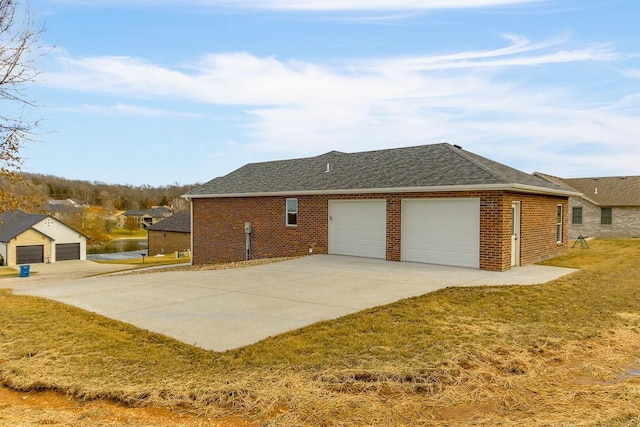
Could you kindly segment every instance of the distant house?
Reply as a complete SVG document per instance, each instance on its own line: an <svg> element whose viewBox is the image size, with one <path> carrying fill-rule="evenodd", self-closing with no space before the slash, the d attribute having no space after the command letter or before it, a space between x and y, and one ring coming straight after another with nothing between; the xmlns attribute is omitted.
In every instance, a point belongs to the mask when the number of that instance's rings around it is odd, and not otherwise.
<svg viewBox="0 0 640 427"><path fill-rule="evenodd" d="M125 228L127 218L131 217L135 219L140 229L146 229L150 226L172 215L173 211L172 209L164 206L160 206L144 210L129 210L117 216L117 226L120 228Z"/></svg>
<svg viewBox="0 0 640 427"><path fill-rule="evenodd" d="M192 263L199 264L310 254L330 254L368 257L399 261L448 265L502 271L566 254L568 250L567 241L568 197L577 194L564 186L514 169L448 143L354 153L330 152L314 157L248 164L224 176L216 178L184 195L192 204Z"/></svg>
<svg viewBox="0 0 640 427"><path fill-rule="evenodd" d="M0 214L0 256L2 260L1 265L15 266L22 264L29 264L70 260L86 260L86 236L49 215L41 214L31 214L18 210L14 212L9 211Z"/></svg>
<svg viewBox="0 0 640 427"><path fill-rule="evenodd" d="M147 228L148 232L148 255L150 256L175 252L182 252L191 248L191 214L189 210L183 210Z"/></svg>
<svg viewBox="0 0 640 427"><path fill-rule="evenodd" d="M39 210L41 213L53 216L55 218L62 221L66 221L70 219L75 215L82 213L84 209L89 207L88 203L79 201L72 199L67 199L65 200L50 200L43 206Z"/></svg>
<svg viewBox="0 0 640 427"><path fill-rule="evenodd" d="M580 236L587 237L612 238L627 238L640 237L640 176L599 177L583 178L563 178L537 173L537 175L557 184L562 184L568 189L582 194L578 196L572 196L569 200L569 238L574 239Z"/></svg>

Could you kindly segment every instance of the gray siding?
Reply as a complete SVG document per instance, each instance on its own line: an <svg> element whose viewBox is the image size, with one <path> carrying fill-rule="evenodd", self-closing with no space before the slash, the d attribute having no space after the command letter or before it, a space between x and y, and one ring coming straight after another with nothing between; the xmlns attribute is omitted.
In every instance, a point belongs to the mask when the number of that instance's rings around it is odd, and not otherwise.
<svg viewBox="0 0 640 427"><path fill-rule="evenodd" d="M569 203L570 208L569 217L569 239L575 239L581 234L585 237L610 238L635 238L640 237L640 207L612 207L612 225L601 225L601 208L593 204L582 198L571 197ZM583 207L583 225L572 224L572 215L573 207Z"/></svg>

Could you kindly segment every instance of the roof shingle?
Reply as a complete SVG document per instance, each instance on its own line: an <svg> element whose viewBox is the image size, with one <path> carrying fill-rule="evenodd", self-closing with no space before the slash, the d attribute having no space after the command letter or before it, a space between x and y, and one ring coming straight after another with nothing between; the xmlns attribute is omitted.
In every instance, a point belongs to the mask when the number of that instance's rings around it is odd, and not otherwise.
<svg viewBox="0 0 640 427"><path fill-rule="evenodd" d="M147 227L147 230L160 231L175 232L179 232L190 233L191 229L191 216L189 210L183 210L172 215L163 220L162 220L151 226Z"/></svg>
<svg viewBox="0 0 640 427"><path fill-rule="evenodd" d="M619 177L569 178L571 179L559 178L560 181L575 190L579 192L583 193L584 197L594 202L599 206L610 207L635 207L640 206L640 176L632 176L624 177Z"/></svg>
<svg viewBox="0 0 640 427"><path fill-rule="evenodd" d="M556 191L567 191L564 187L539 177L533 176L469 152L447 143L353 153L345 153L333 151L315 157L247 164L225 176L216 178L189 192L187 196L205 196L272 193L315 191L325 191L422 188L429 187L516 184Z"/></svg>
<svg viewBox="0 0 640 427"><path fill-rule="evenodd" d="M14 211L7 211L1 214L0 215L0 242L7 242L33 227L33 226L49 216L45 214L30 214L20 210Z"/></svg>

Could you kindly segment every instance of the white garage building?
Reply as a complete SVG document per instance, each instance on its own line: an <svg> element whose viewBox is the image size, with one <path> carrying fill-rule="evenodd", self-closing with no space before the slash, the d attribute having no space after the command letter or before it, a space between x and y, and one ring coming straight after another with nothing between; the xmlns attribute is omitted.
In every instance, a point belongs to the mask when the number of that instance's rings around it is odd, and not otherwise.
<svg viewBox="0 0 640 427"><path fill-rule="evenodd" d="M0 214L0 265L14 266L25 264L32 264L70 260L86 260L86 236L49 215L39 214L30 214L18 209L17 211Z"/></svg>

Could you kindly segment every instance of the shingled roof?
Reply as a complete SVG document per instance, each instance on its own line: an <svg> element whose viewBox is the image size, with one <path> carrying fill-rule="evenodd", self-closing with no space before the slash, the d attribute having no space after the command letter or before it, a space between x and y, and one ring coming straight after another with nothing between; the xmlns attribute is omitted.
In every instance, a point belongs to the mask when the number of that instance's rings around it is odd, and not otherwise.
<svg viewBox="0 0 640 427"><path fill-rule="evenodd" d="M162 220L151 226L147 227L147 230L191 233L191 215L189 210L183 210L172 215L163 220Z"/></svg>
<svg viewBox="0 0 640 427"><path fill-rule="evenodd" d="M344 193L355 192L430 191L461 189L496 189L542 193L569 195L566 187L520 171L469 152L447 143L353 153L332 151L315 157L247 164L225 176L216 178L186 194L187 198L208 197L225 197L249 195Z"/></svg>
<svg viewBox="0 0 640 427"><path fill-rule="evenodd" d="M582 193L582 197L601 207L636 207L640 206L640 176L597 177L581 178L562 178L539 174L551 180L565 185L572 190Z"/></svg>
<svg viewBox="0 0 640 427"><path fill-rule="evenodd" d="M0 215L0 242L7 242L25 232L44 219L49 216L45 214L30 214L20 210L14 211L7 211L1 214Z"/></svg>
<svg viewBox="0 0 640 427"><path fill-rule="evenodd" d="M162 206L158 206L160 207L155 207L147 209L141 210L127 210L120 215L127 216L136 216L140 217L141 216L148 215L154 218L165 218L172 213L172 209Z"/></svg>

